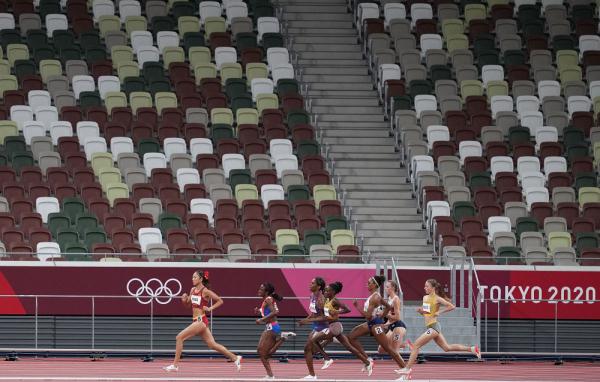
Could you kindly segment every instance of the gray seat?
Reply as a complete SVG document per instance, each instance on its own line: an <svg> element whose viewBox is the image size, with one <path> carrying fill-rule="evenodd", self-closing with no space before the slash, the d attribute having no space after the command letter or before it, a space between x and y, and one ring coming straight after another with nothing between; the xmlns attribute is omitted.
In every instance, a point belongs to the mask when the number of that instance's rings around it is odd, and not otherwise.
<svg viewBox="0 0 600 382"><path fill-rule="evenodd" d="M514 35L518 33L518 27L515 19L500 19L496 21L495 31L497 40L506 35Z"/></svg>
<svg viewBox="0 0 600 382"><path fill-rule="evenodd" d="M58 76L52 76L48 77L47 83L47 87L49 92L52 96L56 93L62 91L69 91L69 79L65 76L62 75Z"/></svg>
<svg viewBox="0 0 600 382"><path fill-rule="evenodd" d="M500 39L500 49L502 53L504 53L508 50L521 50L523 45L522 42L521 38L516 34L506 34L508 35L503 35Z"/></svg>
<svg viewBox="0 0 600 382"><path fill-rule="evenodd" d="M568 126L570 122L568 114L564 112L553 112L546 115L545 116L546 125L556 127L559 135L562 136L563 130Z"/></svg>
<svg viewBox="0 0 600 382"><path fill-rule="evenodd" d="M10 212L9 205L9 203L6 197L0 196L0 212Z"/></svg>
<svg viewBox="0 0 600 382"><path fill-rule="evenodd" d="M124 175L125 181L130 191L131 191L134 184L143 183L147 183L148 179L144 168L140 167L129 167L121 171Z"/></svg>
<svg viewBox="0 0 600 382"><path fill-rule="evenodd" d="M569 21L565 18L554 20L550 22L547 22L549 37L550 35L550 40L557 36L562 35L571 35L571 26Z"/></svg>
<svg viewBox="0 0 600 382"><path fill-rule="evenodd" d="M525 80L518 80L513 82L512 89L513 97L515 100L518 96L527 95L535 95L536 88L535 84L531 81Z"/></svg>
<svg viewBox="0 0 600 382"><path fill-rule="evenodd" d="M530 64L533 70L539 67L545 67L553 65L553 58L552 53L548 50L532 50L530 53Z"/></svg>
<svg viewBox="0 0 600 382"><path fill-rule="evenodd" d="M371 33L368 38L368 52L373 52L379 49L385 49L391 47L391 40L390 36L384 33Z"/></svg>
<svg viewBox="0 0 600 382"><path fill-rule="evenodd" d="M146 248L146 253L145 255L148 261L155 261L165 259L170 259L170 254L169 249L167 245L162 243L154 243L152 244L148 244Z"/></svg>
<svg viewBox="0 0 600 382"><path fill-rule="evenodd" d="M462 111L462 102L461 98L457 95L442 94L441 96L438 96L436 92L437 99L441 101L439 101L439 106L441 113L445 115L449 111ZM440 80L435 83L441 82L446 80Z"/></svg>
<svg viewBox="0 0 600 382"><path fill-rule="evenodd" d="M600 127L596 126L595 126L590 129L590 141L593 148L595 142L600 142Z"/></svg>
<svg viewBox="0 0 600 382"><path fill-rule="evenodd" d="M250 170L253 177L256 175L256 170L264 170L262 169L268 170L272 169L272 164L269 155L265 154L251 154L248 161Z"/></svg>
<svg viewBox="0 0 600 382"><path fill-rule="evenodd" d="M568 81L565 83L563 83L563 94L565 99L568 100L569 97L574 96L587 96L587 89L586 84L582 81Z"/></svg>
<svg viewBox="0 0 600 382"><path fill-rule="evenodd" d="M290 185L305 185L303 172L300 170L284 170L282 173L281 183L286 193Z"/></svg>
<svg viewBox="0 0 600 382"><path fill-rule="evenodd" d="M443 120L443 116L439 111L435 110L426 110L421 112L420 121L420 125L422 130L426 133L427 128L432 125L442 125Z"/></svg>
<svg viewBox="0 0 600 382"><path fill-rule="evenodd" d="M523 202L505 202L505 209L504 216L508 217L511 222L511 226L516 227L516 222L519 217L528 217L529 215L527 208L527 205Z"/></svg>
<svg viewBox="0 0 600 382"><path fill-rule="evenodd" d="M444 97L454 96L458 96L458 86L455 80L437 80L434 85L435 89L436 98L440 100L440 105Z"/></svg>
<svg viewBox="0 0 600 382"><path fill-rule="evenodd" d="M551 232L568 232L567 222L565 218L561 217L545 217L543 227L544 233L547 237Z"/></svg>
<svg viewBox="0 0 600 382"><path fill-rule="evenodd" d="M456 80L459 85L462 81L469 80L478 80L479 76L478 69L473 65L466 64L459 67L456 67Z"/></svg>
<svg viewBox="0 0 600 382"><path fill-rule="evenodd" d="M406 34L408 35L401 35L395 38L394 43L395 50L398 56L403 52L407 50L414 49L416 49L416 41L415 36L411 34Z"/></svg>
<svg viewBox="0 0 600 382"><path fill-rule="evenodd" d="M406 147L407 158L409 161L416 155L427 155L429 152L428 143L422 140L418 141L410 142Z"/></svg>
<svg viewBox="0 0 600 382"><path fill-rule="evenodd" d="M466 187L466 181L464 172L460 171L448 171L443 174L442 179L445 190L450 187Z"/></svg>
<svg viewBox="0 0 600 382"><path fill-rule="evenodd" d="M394 114L394 126L402 128L404 126L410 126L417 125L418 121L416 113L414 110L397 110Z"/></svg>
<svg viewBox="0 0 600 382"><path fill-rule="evenodd" d="M510 111L501 111L496 114L496 127L502 131L503 136L508 136L509 129L512 127L519 126L519 119L517 113Z"/></svg>
<svg viewBox="0 0 600 382"><path fill-rule="evenodd" d="M175 153L177 154L172 154L170 161L170 166L174 174L176 174L178 169L183 168L192 168L193 166L193 161L191 155L186 153Z"/></svg>
<svg viewBox="0 0 600 382"><path fill-rule="evenodd" d="M439 156L437 162L437 168L440 175L444 174L451 171L460 171L461 167L460 163L460 159L456 156Z"/></svg>
<svg viewBox="0 0 600 382"><path fill-rule="evenodd" d="M236 17L231 20L231 34L235 37L239 33L249 33L253 32L254 28L252 20L248 17Z"/></svg>
<svg viewBox="0 0 600 382"><path fill-rule="evenodd" d="M33 13L23 13L19 15L19 27L21 34L21 36L26 37L29 30L37 30L42 29L42 24L41 19L39 14Z"/></svg>
<svg viewBox="0 0 600 382"><path fill-rule="evenodd" d="M326 244L313 244L309 250L309 256L311 263L328 262L334 259L331 246Z"/></svg>
<svg viewBox="0 0 600 382"><path fill-rule="evenodd" d="M524 250L525 261L527 265L551 265L551 259L548 254L548 250L542 246L540 247L530 247Z"/></svg>
<svg viewBox="0 0 600 382"><path fill-rule="evenodd" d="M446 51L441 49L431 49L426 52L425 57L425 61L427 69L430 70L433 65L448 65L448 56Z"/></svg>
<svg viewBox="0 0 600 382"><path fill-rule="evenodd" d="M62 162L61 157L59 153L52 151L48 152L43 152L39 153L38 165L40 168L43 175L46 175L47 169L51 167L62 167Z"/></svg>
<svg viewBox="0 0 600 382"><path fill-rule="evenodd" d="M233 193L230 186L226 184L212 184L209 188L210 199L216 204L218 200L223 199L233 199Z"/></svg>
<svg viewBox="0 0 600 382"><path fill-rule="evenodd" d="M520 247L524 250L531 247L540 247L544 246L544 239L542 233L538 232L522 232L520 236Z"/></svg>
<svg viewBox="0 0 600 382"><path fill-rule="evenodd" d="M438 4L437 7L437 17L440 22L441 22L447 19L456 19L460 18L460 12L458 6L455 4Z"/></svg>
<svg viewBox="0 0 600 382"><path fill-rule="evenodd" d="M473 54L470 50L464 49L458 49L450 52L450 60L452 65L455 69L460 68L466 65L473 65L474 59Z"/></svg>
<svg viewBox="0 0 600 382"><path fill-rule="evenodd" d="M448 200L449 205L452 207L455 202L471 201L471 193L469 188L465 186L450 186L446 188Z"/></svg>
<svg viewBox="0 0 600 382"><path fill-rule="evenodd" d="M557 80L557 76L556 69L552 66L539 66L535 68L533 68L535 82L538 83L541 81L549 80L550 81L555 81Z"/></svg>
<svg viewBox="0 0 600 382"><path fill-rule="evenodd" d="M492 241L492 245L495 251L502 247L514 247L518 244L514 233L510 232L496 232L493 236Z"/></svg>
<svg viewBox="0 0 600 382"><path fill-rule="evenodd" d="M552 191L552 200L555 207L557 207L559 203L567 202L572 203L577 201L576 192L572 187L554 187Z"/></svg>
<svg viewBox="0 0 600 382"><path fill-rule="evenodd" d="M152 215L154 223L158 223L158 219L160 214L161 214L163 209L161 200L157 198L141 198L139 201L139 209L141 213L148 213Z"/></svg>
<svg viewBox="0 0 600 382"><path fill-rule="evenodd" d="M168 11L167 4L161 0L150 0L145 3L146 18L150 21L155 17L160 16L168 16Z"/></svg>
<svg viewBox="0 0 600 382"><path fill-rule="evenodd" d="M54 103L58 111L62 109L62 107L71 106L76 106L76 101L74 93L71 91L57 91L53 93L53 95Z"/></svg>
<svg viewBox="0 0 600 382"><path fill-rule="evenodd" d="M82 60L68 60L65 65L65 72L70 82L72 79L75 75L89 75L88 67L86 62Z"/></svg>
<svg viewBox="0 0 600 382"><path fill-rule="evenodd" d="M119 153L117 160L117 166L121 172L121 173L125 173L127 169L132 168L141 168L139 154L131 152L133 153ZM144 173L145 175L145 170Z"/></svg>
<svg viewBox="0 0 600 382"><path fill-rule="evenodd" d="M46 136L37 136L31 138L31 144L30 146L35 160L39 162L40 154L46 152L50 152L54 151L54 149L51 138Z"/></svg>
<svg viewBox="0 0 600 382"><path fill-rule="evenodd" d="M227 254L230 261L235 262L248 260L252 260L251 250L248 244L230 244L227 249Z"/></svg>
<svg viewBox="0 0 600 382"><path fill-rule="evenodd" d="M202 171L202 175L203 183L208 187L213 185L226 184L226 179L224 171L221 169L211 168L207 168Z"/></svg>
<svg viewBox="0 0 600 382"><path fill-rule="evenodd" d="M427 79L427 69L422 65L419 64L415 65L407 65L403 67L404 75L406 83L410 85L410 82L416 80L423 80Z"/></svg>
<svg viewBox="0 0 600 382"><path fill-rule="evenodd" d="M545 96L542 102L542 110L544 115L554 112L564 112L565 108L565 101L562 97L558 96Z"/></svg>
<svg viewBox="0 0 600 382"><path fill-rule="evenodd" d="M403 70L407 67L413 65L420 65L421 61L421 55L419 50L415 49L408 49L399 54L399 60L400 66Z"/></svg>
<svg viewBox="0 0 600 382"><path fill-rule="evenodd" d="M198 123L203 124L207 126L209 122L209 118L207 110L203 108L189 108L187 109L186 110L186 121L189 123Z"/></svg>
<svg viewBox="0 0 600 382"><path fill-rule="evenodd" d="M412 29L410 20L402 19L392 19L389 24L389 32L391 37L395 42L397 38L411 34Z"/></svg>
<svg viewBox="0 0 600 382"><path fill-rule="evenodd" d="M495 126L484 126L481 132L481 142L484 147L490 142L502 142L504 139L504 132L502 129Z"/></svg>
<svg viewBox="0 0 600 382"><path fill-rule="evenodd" d="M443 250L443 257L445 265L458 265L463 264L466 260L466 251L464 247L460 246L445 246Z"/></svg>
<svg viewBox="0 0 600 382"><path fill-rule="evenodd" d="M559 266L579 266L576 260L576 253L574 249L570 247L563 248L555 248L551 255L554 265Z"/></svg>
<svg viewBox="0 0 600 382"><path fill-rule="evenodd" d="M105 43L108 51L110 51L113 46L123 45L127 45L128 40L126 35L125 32L121 31L107 31L104 38L105 39Z"/></svg>

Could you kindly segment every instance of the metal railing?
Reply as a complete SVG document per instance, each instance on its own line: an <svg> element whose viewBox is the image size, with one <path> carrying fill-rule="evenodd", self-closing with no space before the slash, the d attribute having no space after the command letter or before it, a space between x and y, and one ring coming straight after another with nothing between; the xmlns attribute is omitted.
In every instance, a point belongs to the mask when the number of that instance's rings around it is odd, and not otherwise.
<svg viewBox="0 0 600 382"><path fill-rule="evenodd" d="M450 264L450 278L449 293L455 306L462 308L466 308L470 310L475 322L477 341L477 345L481 348L481 303L483 295L483 291L479 279L473 259L469 258L459 263Z"/></svg>

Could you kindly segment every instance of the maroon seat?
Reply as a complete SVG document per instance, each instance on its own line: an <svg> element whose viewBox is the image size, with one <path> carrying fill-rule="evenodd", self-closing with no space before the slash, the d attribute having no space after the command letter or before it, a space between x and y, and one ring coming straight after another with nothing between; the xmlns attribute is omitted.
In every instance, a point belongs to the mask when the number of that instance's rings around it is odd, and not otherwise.
<svg viewBox="0 0 600 382"><path fill-rule="evenodd" d="M258 48L246 48L241 51L241 62L243 67L245 68L248 63L261 63L263 60L263 53L262 49Z"/></svg>
<svg viewBox="0 0 600 382"><path fill-rule="evenodd" d="M242 209L241 214L243 218L252 218L263 219L264 215L264 207L261 201L257 200L247 199L242 202ZM236 217L237 215L237 208L236 210ZM220 200L226 200L225 198ZM217 204L218 205L218 201Z"/></svg>
<svg viewBox="0 0 600 382"><path fill-rule="evenodd" d="M87 204L89 211L95 215L99 220L103 220L106 215L110 212L110 204L106 198L102 198L100 199L96 199L84 200Z"/></svg>
<svg viewBox="0 0 600 382"><path fill-rule="evenodd" d="M151 170L150 182L154 187L156 191L160 187L164 187L168 184L172 184L173 180L173 174L171 168L155 168Z"/></svg>
<svg viewBox="0 0 600 382"><path fill-rule="evenodd" d="M286 218L282 217L275 218L269 217L269 222L271 233L272 236L275 237L276 233L279 229L292 229L292 222L290 218Z"/></svg>
<svg viewBox="0 0 600 382"><path fill-rule="evenodd" d="M73 181L76 187L80 189L83 184L95 183L95 175L92 168L88 167L83 167L81 168L77 168L72 170Z"/></svg>
<svg viewBox="0 0 600 382"><path fill-rule="evenodd" d="M483 34L490 34L492 27L488 20L482 19L475 19L469 21L469 39L472 44L475 41L476 37ZM437 33L436 31L431 33Z"/></svg>
<svg viewBox="0 0 600 382"><path fill-rule="evenodd" d="M415 24L415 30L417 37L418 38L419 38L424 34L437 34L437 22L432 19L418 19Z"/></svg>
<svg viewBox="0 0 600 382"><path fill-rule="evenodd" d="M273 139L286 139L288 138L288 134L287 130L283 124L274 124L272 125L264 125L265 137L265 141L269 142Z"/></svg>
<svg viewBox="0 0 600 382"><path fill-rule="evenodd" d="M28 191L29 199L33 201L39 197L50 197L52 192L51 189L48 185L44 184L29 184L28 189Z"/></svg>
<svg viewBox="0 0 600 382"><path fill-rule="evenodd" d="M574 239L576 238L578 233L585 233L594 232L596 228L595 222L593 219L582 217L576 217L572 219L571 225L571 229L572 235Z"/></svg>
<svg viewBox="0 0 600 382"><path fill-rule="evenodd" d="M189 209L188 204L180 199L166 199L164 203L165 208L164 208L166 212L172 214L176 215L180 217L182 221L186 219L185 218Z"/></svg>
<svg viewBox="0 0 600 382"><path fill-rule="evenodd" d="M500 200L502 204L506 204L508 202L522 202L523 200L522 191L520 187L516 186L517 187L507 187L503 188L500 194Z"/></svg>
<svg viewBox="0 0 600 382"><path fill-rule="evenodd" d="M449 246L458 246L462 245L462 237L459 233L455 232L450 232L439 236L436 241L438 246L438 256L442 256L444 247Z"/></svg>
<svg viewBox="0 0 600 382"><path fill-rule="evenodd" d="M214 52L214 50L218 47L231 47L232 45L231 37L230 33L226 32L213 32L209 37L209 45L212 51Z"/></svg>
<svg viewBox="0 0 600 382"><path fill-rule="evenodd" d="M170 170L169 168L169 173L165 176L165 180L169 179L169 182L162 183L158 183L158 187L156 184L154 185L158 192L158 196L161 200L164 206L167 200L176 200L180 199L180 191L179 187L175 184L171 183L172 179ZM152 173L154 177L157 173Z"/></svg>
<svg viewBox="0 0 600 382"><path fill-rule="evenodd" d="M261 230L257 231L253 231L249 232L248 238L250 247L254 254L259 246L268 246L272 245L270 233L266 230Z"/></svg>
<svg viewBox="0 0 600 382"><path fill-rule="evenodd" d="M238 134L238 139L241 144L244 145L248 142L252 142L260 139L260 130L258 125L252 124L241 124L237 126Z"/></svg>
<svg viewBox="0 0 600 382"><path fill-rule="evenodd" d="M474 174L485 172L488 170L488 165L487 160L483 157L470 156L464 159L464 171L467 178L470 178Z"/></svg>
<svg viewBox="0 0 600 382"><path fill-rule="evenodd" d="M206 230L210 227L209 223L208 216L204 214L194 214L188 213L186 216L185 223L189 233L194 237L196 232L202 230Z"/></svg>
<svg viewBox="0 0 600 382"><path fill-rule="evenodd" d="M41 170L38 166L26 166L21 168L21 174L20 178L21 182L25 185L38 184L42 183L43 176Z"/></svg>
<svg viewBox="0 0 600 382"><path fill-rule="evenodd" d="M521 143L513 145L513 159L515 163L517 162L520 157L525 156L535 156L535 148L533 144L531 143Z"/></svg>
<svg viewBox="0 0 600 382"><path fill-rule="evenodd" d="M221 232L220 236L223 248L227 250L230 244L243 244L244 240L244 236L242 232L239 228L231 228Z"/></svg>
<svg viewBox="0 0 600 382"><path fill-rule="evenodd" d="M191 139L196 138L204 138L208 137L205 124L200 123L185 123L183 127L183 133L187 143L190 143Z"/></svg>
<svg viewBox="0 0 600 382"><path fill-rule="evenodd" d="M450 233L455 231L454 222L452 218L447 216L435 216L434 219L433 232L433 236L434 240L438 240L440 236L445 234Z"/></svg>
<svg viewBox="0 0 600 382"><path fill-rule="evenodd" d="M177 127L178 130L182 127L185 117L183 113L179 108L175 107L166 107L161 110L161 124L166 124Z"/></svg>
<svg viewBox="0 0 600 382"><path fill-rule="evenodd" d="M202 96L206 99L211 96L222 94L222 85L220 79L216 78L203 78L200 83L200 89Z"/></svg>
<svg viewBox="0 0 600 382"><path fill-rule="evenodd" d="M184 187L184 199L188 205L191 201L192 199L199 198L206 198L206 190L204 185L202 184L186 184Z"/></svg>
<svg viewBox="0 0 600 382"><path fill-rule="evenodd" d="M103 223L104 229L110 239L114 231L125 229L127 225L126 219L122 216L117 214L108 214L104 216Z"/></svg>
<svg viewBox="0 0 600 382"><path fill-rule="evenodd" d="M484 223L484 226L487 226L487 222L489 217L495 216L499 216L503 215L503 209L495 200L479 206L479 216Z"/></svg>
<svg viewBox="0 0 600 382"><path fill-rule="evenodd" d="M243 216L242 219L242 224L243 232L245 236L249 236L249 233L252 232L257 231L261 231L265 228L264 223L264 219L250 216L246 217L247 216Z"/></svg>
<svg viewBox="0 0 600 382"><path fill-rule="evenodd" d="M508 156L509 154L509 149L507 144L503 142L488 142L486 145L486 149L485 151L486 157L490 162L492 157L497 156Z"/></svg>
<svg viewBox="0 0 600 382"><path fill-rule="evenodd" d="M586 173L595 172L593 161L593 158L589 157L580 157L572 160L571 165L571 171L572 175L576 178L580 173Z"/></svg>
<svg viewBox="0 0 600 382"><path fill-rule="evenodd" d="M580 264L583 266L600 266L600 248L595 248L593 249L589 248L584 250L583 250L580 255Z"/></svg>
<svg viewBox="0 0 600 382"><path fill-rule="evenodd" d="M21 223L20 227L24 234L26 238L29 238L30 234L32 230L38 229L43 227L43 223L41 215L38 213L29 213L21 215ZM0 229L5 225L0 226ZM14 217L13 219L13 226L14 224Z"/></svg>
<svg viewBox="0 0 600 382"><path fill-rule="evenodd" d="M437 164L439 157L444 156L454 156L456 152L456 147L454 143L449 141L435 141L432 148L434 160Z"/></svg>
<svg viewBox="0 0 600 382"><path fill-rule="evenodd" d="M141 228L150 228L154 226L153 216L149 213L141 213L139 212L132 215L131 220L131 226L136 236L138 231Z"/></svg>
<svg viewBox="0 0 600 382"><path fill-rule="evenodd" d="M108 114L106 108L102 106L96 106L94 107L89 107L84 110L86 116L86 120L97 122L101 129L102 129L104 125L108 122Z"/></svg>
<svg viewBox="0 0 600 382"><path fill-rule="evenodd" d="M61 153L61 155L64 159L65 165L68 171L72 172L76 169L83 168L87 168L87 160L84 152L78 151L74 151L65 154ZM78 142L76 146L79 146ZM58 142L60 142L61 137Z"/></svg>
<svg viewBox="0 0 600 382"><path fill-rule="evenodd" d="M37 247L37 244L41 242L47 242L52 241L52 236L50 232L47 228L43 227L38 227L40 228L32 228L29 232L29 242L32 246L33 247Z"/></svg>
<svg viewBox="0 0 600 382"><path fill-rule="evenodd" d="M553 156L563 156L563 150L562 145L558 142L543 142L540 146L539 155L541 163L543 163L543 162L546 157Z"/></svg>
<svg viewBox="0 0 600 382"><path fill-rule="evenodd" d="M494 265L496 264L493 258L493 253L491 249L476 249L471 252L470 255L473 259L474 263L478 265Z"/></svg>
<svg viewBox="0 0 600 382"><path fill-rule="evenodd" d="M145 198L154 198L154 190L153 186L148 183L137 183L132 185L132 189L131 198L136 202L134 203L139 204L140 199Z"/></svg>
<svg viewBox="0 0 600 382"><path fill-rule="evenodd" d="M321 218L322 224L324 224L328 216L343 216L341 202L337 200L322 200L319 205L319 217Z"/></svg>
<svg viewBox="0 0 600 382"><path fill-rule="evenodd" d="M79 192L82 200L91 199L95 199L103 197L102 189L100 184L96 182L86 183L80 185Z"/></svg>
<svg viewBox="0 0 600 382"><path fill-rule="evenodd" d="M575 202L562 202L557 204L557 216L560 217L565 218L567 222L567 228L572 229L573 219L580 217L579 204Z"/></svg>
<svg viewBox="0 0 600 382"><path fill-rule="evenodd" d="M311 172L308 177L308 183L309 189L313 189L315 185L329 185L331 184L331 180L329 172L326 170L317 170Z"/></svg>
<svg viewBox="0 0 600 382"><path fill-rule="evenodd" d="M136 212L136 202L129 198L116 198L113 203L113 208L114 212L125 218L126 221L129 225L132 221L132 217Z"/></svg>
<svg viewBox="0 0 600 382"><path fill-rule="evenodd" d="M80 152L80 146L79 141L77 137L60 137L58 140L58 151L62 157L66 157L66 154L72 153L76 153Z"/></svg>
<svg viewBox="0 0 600 382"><path fill-rule="evenodd" d="M446 124L449 130L451 136L455 136L455 132L460 128L466 126L468 123L468 118L467 114L463 111L446 111L445 116Z"/></svg>
<svg viewBox="0 0 600 382"><path fill-rule="evenodd" d="M115 252L115 248L112 244L104 243L97 243L92 245L92 259L96 261L98 261L102 259L103 258L110 257L114 257L112 256Z"/></svg>
<svg viewBox="0 0 600 382"><path fill-rule="evenodd" d="M362 262L360 256L360 252L358 247L354 245L341 245L337 247L336 260L341 263L358 263Z"/></svg>
<svg viewBox="0 0 600 382"><path fill-rule="evenodd" d="M262 170L257 170L255 174L255 182L258 189L261 189L262 185L269 184L277 184L277 175L275 170L269 169L260 169Z"/></svg>
<svg viewBox="0 0 600 382"><path fill-rule="evenodd" d="M226 216L219 216L215 217L215 230L218 235L222 235L223 233L224 232L238 228L238 223L236 218L234 218Z"/></svg>
<svg viewBox="0 0 600 382"><path fill-rule="evenodd" d="M556 187L570 187L574 184L571 176L569 172L554 172L549 174L548 181L548 188L550 192Z"/></svg>
<svg viewBox="0 0 600 382"><path fill-rule="evenodd" d="M505 189L517 187L519 186L518 179L516 174L512 172L496 172L495 182L496 190L501 193Z"/></svg>
<svg viewBox="0 0 600 382"><path fill-rule="evenodd" d="M239 214L237 201L234 199L220 199L216 202L215 211L215 215L221 217L228 217L236 220Z"/></svg>
<svg viewBox="0 0 600 382"><path fill-rule="evenodd" d="M535 202L537 203L532 203L531 208L531 216L537 220L539 227L543 226L543 221L544 223L545 218L553 216L553 204L548 202L549 203L543 202Z"/></svg>
<svg viewBox="0 0 600 382"><path fill-rule="evenodd" d="M121 137L129 135L127 126L121 121L110 121L105 124L104 129L104 133L105 139L109 142L114 137Z"/></svg>
<svg viewBox="0 0 600 382"><path fill-rule="evenodd" d="M487 235L482 234L473 234L465 235L465 245L468 256L472 256L473 252L481 250L485 250L489 249Z"/></svg>
<svg viewBox="0 0 600 382"><path fill-rule="evenodd" d="M465 110L470 117L479 113L487 111L487 98L484 96L467 96L465 102Z"/></svg>
<svg viewBox="0 0 600 382"><path fill-rule="evenodd" d="M281 107L283 111L286 116L290 111L297 110L304 110L304 98L300 94L288 93L281 97Z"/></svg>
<svg viewBox="0 0 600 382"><path fill-rule="evenodd" d="M463 217L460 223L460 231L464 237L474 234L478 234L482 233L485 226L484 221L480 217L474 216L472 217Z"/></svg>
<svg viewBox="0 0 600 382"><path fill-rule="evenodd" d="M321 227L321 223L320 219L315 216L311 217L306 217L301 219L297 219L297 223L298 231L300 238L303 239L304 237L304 232L307 230L319 230Z"/></svg>
<svg viewBox="0 0 600 382"><path fill-rule="evenodd" d="M198 154L196 158L196 162L197 168L201 174L204 169L213 168L219 168L219 158L214 154Z"/></svg>
<svg viewBox="0 0 600 382"><path fill-rule="evenodd" d="M111 241L114 247L119 248L119 252L124 252L122 248L123 245L132 244L134 243L135 236L133 232L129 229L117 229L112 232L112 236Z"/></svg>
<svg viewBox="0 0 600 382"><path fill-rule="evenodd" d="M288 201L284 200L271 200L268 204L268 211L269 219L283 218L287 218L289 219L291 215L290 210L290 205Z"/></svg>
<svg viewBox="0 0 600 382"><path fill-rule="evenodd" d="M240 148L239 143L237 139L230 139L224 138L226 139L220 139L217 144L217 154L220 158L221 157L226 154L237 154L240 152Z"/></svg>
<svg viewBox="0 0 600 382"><path fill-rule="evenodd" d="M282 111L278 109L264 109L261 114L261 120L264 127L274 126L278 126L284 124L284 117Z"/></svg>
<svg viewBox="0 0 600 382"><path fill-rule="evenodd" d="M166 238L167 244L170 250L174 250L175 246L181 244L189 244L189 234L186 229L178 228L172 228L167 231Z"/></svg>
<svg viewBox="0 0 600 382"><path fill-rule="evenodd" d="M307 218L311 218L317 216L315 204L313 200L304 200L302 201L296 201L294 204L294 215L297 221Z"/></svg>
<svg viewBox="0 0 600 382"><path fill-rule="evenodd" d="M243 153L247 162L252 154L265 154L267 151L267 146L264 140L260 139L255 139L257 140L247 141L243 146Z"/></svg>
<svg viewBox="0 0 600 382"><path fill-rule="evenodd" d="M8 201L10 203L13 199L24 198L25 196L25 187L19 182L5 182L2 188L2 192L4 196Z"/></svg>
<svg viewBox="0 0 600 382"><path fill-rule="evenodd" d="M60 111L60 118L61 120L70 122L72 126L76 126L77 122L82 121L83 117L82 112L80 108L76 106L63 106Z"/></svg>
<svg viewBox="0 0 600 382"><path fill-rule="evenodd" d="M496 203L498 198L497 193L495 189L491 187L480 187L474 191L474 195L473 200L476 206L479 208L484 205L488 204L492 204ZM468 159L470 158L465 158Z"/></svg>
<svg viewBox="0 0 600 382"><path fill-rule="evenodd" d="M29 200L25 198L14 199L11 203L11 207L10 208L13 215L18 223L20 223L23 216L27 214L31 214L33 211L33 203Z"/></svg>

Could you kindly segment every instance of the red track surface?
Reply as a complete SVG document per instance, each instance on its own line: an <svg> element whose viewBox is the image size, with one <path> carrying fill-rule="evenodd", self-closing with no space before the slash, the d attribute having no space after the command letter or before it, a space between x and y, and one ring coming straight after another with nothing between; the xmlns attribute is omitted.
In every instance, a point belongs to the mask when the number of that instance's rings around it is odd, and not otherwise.
<svg viewBox="0 0 600 382"><path fill-rule="evenodd" d="M161 367L169 364L170 359L158 359L150 363L144 363L137 359L127 359L111 358L94 362L87 359L75 358L49 358L45 359L23 358L16 362L0 361L0 380L64 380L114 380L159 381L172 380L203 381L250 381L262 378L265 374L262 364L256 359L244 360L242 373L234 372L234 366L221 359L186 359L181 362L179 372L173 373L164 372ZM598 380L600 373L600 366L592 363L574 362L556 366L550 362L516 362L504 364L494 361L479 362L431 362L415 366L413 373L413 381L448 381L473 380L483 381L589 381ZM320 370L321 361L315 362L318 378L323 381L386 381L398 379L393 370L395 365L389 361L376 361L374 374L369 378L360 372L361 366L360 362L351 360L338 360L326 371ZM300 360L292 360L288 363L271 362L277 380L296 380L303 377L307 374L305 363Z"/></svg>

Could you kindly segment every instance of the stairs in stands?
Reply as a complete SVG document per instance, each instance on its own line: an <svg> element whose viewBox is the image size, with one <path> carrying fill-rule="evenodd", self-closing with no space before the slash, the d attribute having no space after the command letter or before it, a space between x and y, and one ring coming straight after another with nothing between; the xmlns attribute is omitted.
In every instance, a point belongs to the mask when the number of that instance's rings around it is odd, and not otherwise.
<svg viewBox="0 0 600 382"><path fill-rule="evenodd" d="M297 64L302 72L301 80L309 88L305 97L310 101L310 112L317 117L317 125L321 135L321 144L327 145L327 157L332 160L335 176L339 176L340 189L345 191L345 205L350 207L360 245L361 236L365 254L369 252L372 258L395 256L399 264L426 265L438 263L432 260L433 248L427 241L426 233L422 226L422 215L417 210L417 203L411 192L411 184L407 183L407 169L401 167L399 154L395 151L394 138L389 136L389 122L385 121L383 107L379 104L377 92L374 87L353 23L353 17L347 8L346 0L278 0L283 12L283 19L292 50L297 56Z"/></svg>

